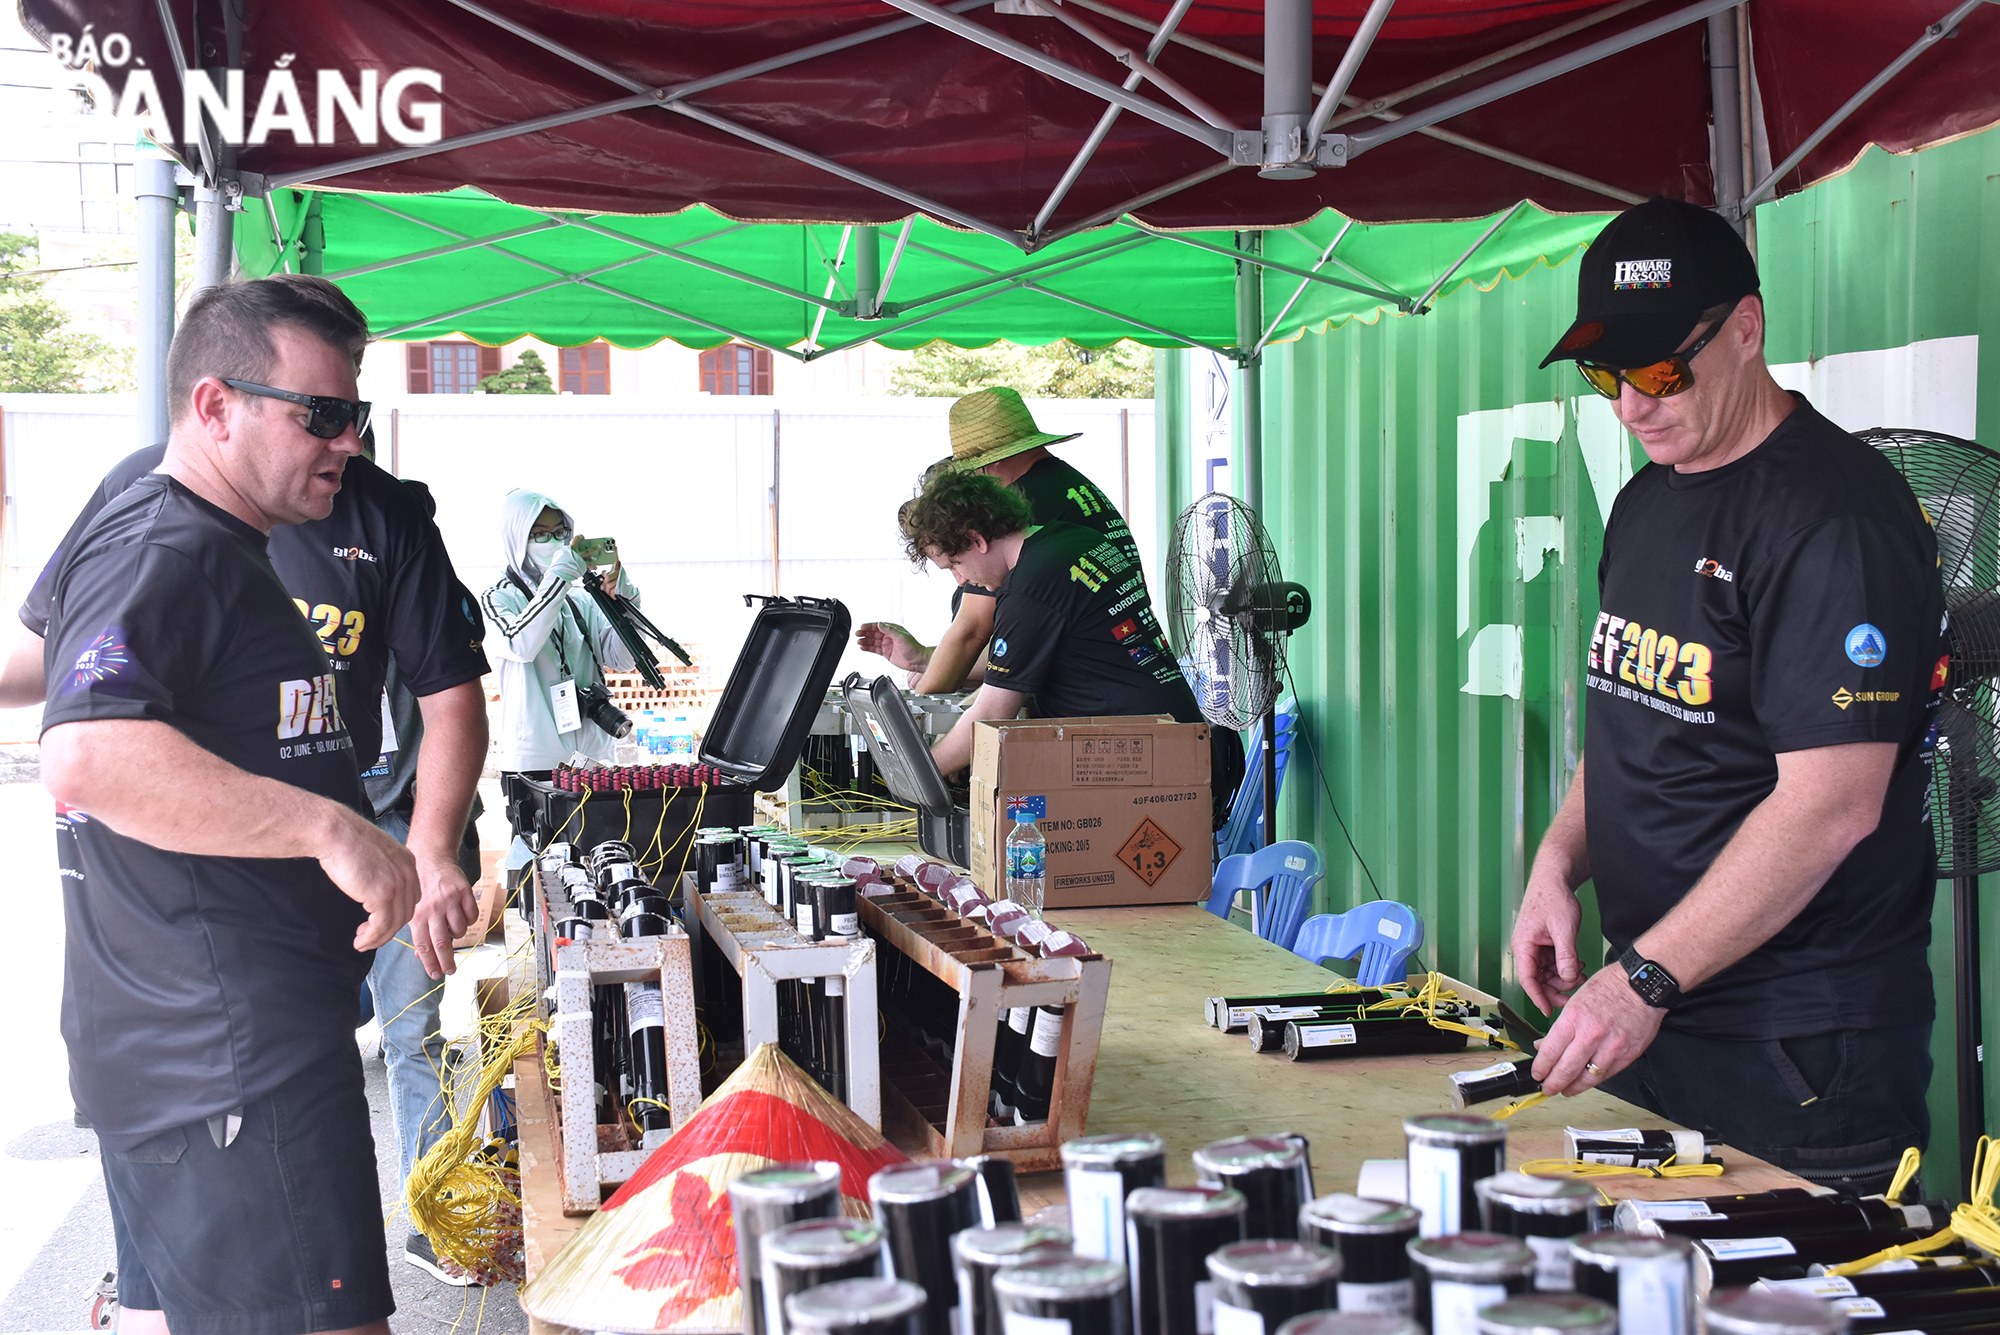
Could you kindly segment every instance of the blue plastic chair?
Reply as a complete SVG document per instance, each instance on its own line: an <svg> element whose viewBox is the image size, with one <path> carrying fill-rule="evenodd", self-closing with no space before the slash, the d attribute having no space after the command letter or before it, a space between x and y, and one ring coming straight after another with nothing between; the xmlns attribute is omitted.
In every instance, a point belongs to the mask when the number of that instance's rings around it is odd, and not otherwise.
<svg viewBox="0 0 2000 1335"><path fill-rule="evenodd" d="M1294 953L1315 964L1327 959L1358 959L1357 982L1367 988L1404 980L1408 958L1424 943L1423 919L1409 906L1394 901L1378 900L1362 904L1344 914L1322 914L1305 920L1289 947Z"/></svg>
<svg viewBox="0 0 2000 1335"><path fill-rule="evenodd" d="M1227 921L1238 891L1251 890L1252 930L1261 938L1290 949L1311 904L1313 891L1323 874L1320 856L1311 845L1298 841L1283 841L1255 852L1229 857L1218 864L1206 908Z"/></svg>
<svg viewBox="0 0 2000 1335"><path fill-rule="evenodd" d="M1263 783L1263 734L1261 726L1248 729L1244 777L1233 797L1228 818L1223 829L1216 836L1216 855L1218 862L1227 857L1251 853L1264 846ZM1275 712L1277 745L1276 764L1277 792L1281 795L1288 766L1290 749L1298 723L1298 709L1295 697L1287 696L1278 702Z"/></svg>

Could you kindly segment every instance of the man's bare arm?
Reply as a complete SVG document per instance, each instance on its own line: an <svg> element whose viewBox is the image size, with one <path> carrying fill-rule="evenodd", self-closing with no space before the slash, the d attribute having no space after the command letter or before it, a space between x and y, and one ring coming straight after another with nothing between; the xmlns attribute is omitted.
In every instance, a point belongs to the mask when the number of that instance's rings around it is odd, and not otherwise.
<svg viewBox="0 0 2000 1335"><path fill-rule="evenodd" d="M1575 941L1581 914L1574 892L1590 876L1586 833L1584 769L1580 763L1567 796L1539 845L1512 934L1511 950L1518 979L1531 1000L1547 1014L1554 1014L1581 980Z"/></svg>
<svg viewBox="0 0 2000 1335"><path fill-rule="evenodd" d="M482 684L475 680L417 698L424 725L413 790L414 798L407 845L416 862L422 893L411 920L411 937L421 963L433 979L455 971L453 941L477 919L478 909L474 893L457 858L488 747L488 721Z"/></svg>
<svg viewBox="0 0 2000 1335"><path fill-rule="evenodd" d="M1664 966L1688 991L1760 947L1799 914L1858 843L1877 828L1898 748L1892 743L1855 743L1778 754L1776 788L1752 811L1704 875L1676 907L1633 944L1641 955ZM1605 967L1577 991L1540 1047L1534 1066L1549 1093L1571 1093L1588 1088L1627 1065L1651 1043L1665 1012L1646 1006L1631 987L1622 968Z"/></svg>
<svg viewBox="0 0 2000 1335"><path fill-rule="evenodd" d="M225 761L162 721L113 719L61 723L42 734L40 761L44 786L58 802L85 811L119 833L167 851L210 856L316 859L339 889L367 909L370 919L357 930L354 948L367 951L387 943L409 918L419 893L415 865L409 853L355 811L294 786L253 775Z"/></svg>
<svg viewBox="0 0 2000 1335"><path fill-rule="evenodd" d="M950 693L962 689L970 673L976 668L983 669L985 651L991 638L997 600L991 596L968 594L961 601L959 612L932 651L926 669L914 688L920 694Z"/></svg>
<svg viewBox="0 0 2000 1335"><path fill-rule="evenodd" d="M43 703L45 697L44 638L16 622L8 642L5 658L0 660L0 708L26 708Z"/></svg>
<svg viewBox="0 0 2000 1335"><path fill-rule="evenodd" d="M1014 719L1026 702L1026 694L987 684L983 686L951 729L933 748L932 755L941 772L948 775L969 765L972 755L975 724L982 720Z"/></svg>

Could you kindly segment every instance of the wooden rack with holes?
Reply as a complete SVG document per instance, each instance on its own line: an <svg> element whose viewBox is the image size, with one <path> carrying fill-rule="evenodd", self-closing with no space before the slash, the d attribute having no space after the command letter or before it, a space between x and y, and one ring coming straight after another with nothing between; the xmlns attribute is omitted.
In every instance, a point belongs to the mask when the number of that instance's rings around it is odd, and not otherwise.
<svg viewBox="0 0 2000 1335"><path fill-rule="evenodd" d="M1033 957L895 878L895 893L859 900L860 923L868 934L906 957L959 994L959 1012L952 1066L948 1073L922 1050L892 1050L884 1054L884 1101L892 1124L922 1139L931 1156L956 1158L985 1153L1005 1156L1026 1173L1060 1168L1059 1145L1084 1134L1103 1027L1112 960L1096 954L1045 959ZM1048 1120L1020 1126L1002 1125L988 1115L997 1027L1007 1008L1056 1004L1065 1007Z"/></svg>
<svg viewBox="0 0 2000 1335"><path fill-rule="evenodd" d="M878 1034L875 942L867 937L809 941L756 891L715 890L704 897L697 888L694 873L686 873L682 883L695 952L714 947L740 979L744 1050L747 1056L759 1043L779 1041L778 981L841 978L845 999L846 1104L856 1115L878 1130L883 1121Z"/></svg>
<svg viewBox="0 0 2000 1335"><path fill-rule="evenodd" d="M598 1125L595 1086L602 1077L594 1069L591 1004L593 986L655 980L660 984L664 1014L672 1127L677 1131L701 1106L698 1036L694 1005L691 939L684 933L629 939L604 939L552 945L538 920L534 947L554 963L554 1011L549 1013L547 994L537 1001L538 1018L548 1021L548 1030L538 1043L539 1069L550 1069L548 1046L558 1048L562 1089L553 1100L563 1212L574 1216L594 1212L601 1204L604 1188L629 1181L654 1148L635 1145L628 1124Z"/></svg>
<svg viewBox="0 0 2000 1335"><path fill-rule="evenodd" d="M666 688L655 688L636 672L606 671L605 680L613 703L625 711L652 709L697 713L707 711L718 688L713 685L711 677L698 655L694 667L685 667L669 656L661 655L667 659L659 665Z"/></svg>

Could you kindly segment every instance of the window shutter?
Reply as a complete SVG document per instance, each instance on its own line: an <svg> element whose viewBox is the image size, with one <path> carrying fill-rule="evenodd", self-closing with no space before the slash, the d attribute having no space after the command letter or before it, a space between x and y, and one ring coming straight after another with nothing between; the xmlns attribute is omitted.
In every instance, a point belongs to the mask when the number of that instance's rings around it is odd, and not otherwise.
<svg viewBox="0 0 2000 1335"><path fill-rule="evenodd" d="M407 391L412 394L431 394L429 345L424 343L412 343L407 345Z"/></svg>
<svg viewBox="0 0 2000 1335"><path fill-rule="evenodd" d="M701 351L698 360L698 388L700 392L712 394L716 392L716 352L712 349Z"/></svg>
<svg viewBox="0 0 2000 1335"><path fill-rule="evenodd" d="M769 395L773 393L773 366L772 355L767 349L754 349L754 393L758 395Z"/></svg>
<svg viewBox="0 0 2000 1335"><path fill-rule="evenodd" d="M501 350L497 347L480 346L478 350L478 377L481 381L490 376L498 375L501 370Z"/></svg>
<svg viewBox="0 0 2000 1335"><path fill-rule="evenodd" d="M601 340L584 346L584 394L609 394L608 352L609 344Z"/></svg>
<svg viewBox="0 0 2000 1335"><path fill-rule="evenodd" d="M583 389L582 382L582 363L581 348L566 347L559 350L561 377L559 388L562 392L581 393Z"/></svg>

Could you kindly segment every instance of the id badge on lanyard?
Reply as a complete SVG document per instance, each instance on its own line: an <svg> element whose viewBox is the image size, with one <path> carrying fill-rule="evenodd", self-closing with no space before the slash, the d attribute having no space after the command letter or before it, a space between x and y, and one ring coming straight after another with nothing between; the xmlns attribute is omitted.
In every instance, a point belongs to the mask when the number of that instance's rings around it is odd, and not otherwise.
<svg viewBox="0 0 2000 1335"><path fill-rule="evenodd" d="M556 683L550 689L550 698L555 725L559 733L577 732L582 725L577 700L577 689L573 679Z"/></svg>

